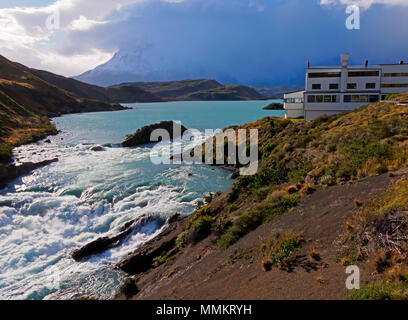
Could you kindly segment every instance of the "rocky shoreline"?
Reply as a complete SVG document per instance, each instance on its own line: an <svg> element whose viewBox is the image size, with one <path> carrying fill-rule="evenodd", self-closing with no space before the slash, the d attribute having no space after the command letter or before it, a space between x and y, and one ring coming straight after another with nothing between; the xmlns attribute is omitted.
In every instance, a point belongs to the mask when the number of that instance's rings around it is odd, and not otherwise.
<svg viewBox="0 0 408 320"><path fill-rule="evenodd" d="M55 162L59 161L58 157L49 160L45 160L37 163L28 162L18 166L11 164L4 166L0 166L0 189L5 188L7 183L24 175L28 174L34 170L48 165Z"/></svg>

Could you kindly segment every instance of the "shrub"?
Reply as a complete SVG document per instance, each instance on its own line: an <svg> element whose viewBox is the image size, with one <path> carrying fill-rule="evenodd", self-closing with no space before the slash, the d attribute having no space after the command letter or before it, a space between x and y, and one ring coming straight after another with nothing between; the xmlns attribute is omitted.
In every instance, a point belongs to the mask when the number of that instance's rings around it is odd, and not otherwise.
<svg viewBox="0 0 408 320"><path fill-rule="evenodd" d="M262 201L263 200L268 196L270 189L269 187L263 187L258 189L254 192L257 199Z"/></svg>
<svg viewBox="0 0 408 320"><path fill-rule="evenodd" d="M300 191L301 194L304 195L309 195L313 193L316 189L313 185L309 184L305 184Z"/></svg>
<svg viewBox="0 0 408 320"><path fill-rule="evenodd" d="M383 139L389 137L391 133L389 126L387 122L383 120L376 119L376 120L371 121L368 126L369 132L373 135L380 139Z"/></svg>
<svg viewBox="0 0 408 320"><path fill-rule="evenodd" d="M262 262L261 266L263 271L266 272L267 272L271 270L273 265L271 260L269 259L263 261Z"/></svg>
<svg viewBox="0 0 408 320"><path fill-rule="evenodd" d="M286 189L286 191L289 195L290 194L296 193L298 190L297 186L296 185L292 185L290 186Z"/></svg>
<svg viewBox="0 0 408 320"><path fill-rule="evenodd" d="M288 263L290 260L291 255L299 249L304 241L303 237L295 233L288 232L283 235L276 235L272 240L270 245L271 249L271 261L274 266L281 266Z"/></svg>
<svg viewBox="0 0 408 320"><path fill-rule="evenodd" d="M283 162L272 161L271 163L268 163L268 166L264 168L259 172L256 175L252 176L252 181L249 185L250 188L257 189L267 186L272 185L278 185L287 181L287 168Z"/></svg>
<svg viewBox="0 0 408 320"><path fill-rule="evenodd" d="M384 160L389 158L392 154L390 145L383 143L375 142L371 142L366 139L355 138L350 144L345 146L341 151L341 152L344 157L343 162L342 160L339 168L338 168L336 176L341 177L349 178L352 176L356 176L358 172L367 161L371 159L371 166L376 167L373 165L380 163ZM366 168L366 171L376 171L376 168Z"/></svg>
<svg viewBox="0 0 408 320"><path fill-rule="evenodd" d="M236 204L235 203L231 204L228 208L228 213L231 213L239 209L239 206Z"/></svg>
<svg viewBox="0 0 408 320"><path fill-rule="evenodd" d="M334 180L333 182L333 177L329 174L322 176L319 181L320 181L320 184L323 185L329 186L333 184Z"/></svg>
<svg viewBox="0 0 408 320"><path fill-rule="evenodd" d="M301 158L295 158L294 160L295 164L295 168L290 169L288 175L291 181L295 182L303 180L307 175L309 171L313 169L312 163Z"/></svg>
<svg viewBox="0 0 408 320"><path fill-rule="evenodd" d="M210 234L212 225L214 223L215 219L216 218L206 215L202 215L204 216L192 217L194 218L188 222L186 229L187 233L184 236L185 241L188 243L192 243L194 244L200 241L205 238Z"/></svg>

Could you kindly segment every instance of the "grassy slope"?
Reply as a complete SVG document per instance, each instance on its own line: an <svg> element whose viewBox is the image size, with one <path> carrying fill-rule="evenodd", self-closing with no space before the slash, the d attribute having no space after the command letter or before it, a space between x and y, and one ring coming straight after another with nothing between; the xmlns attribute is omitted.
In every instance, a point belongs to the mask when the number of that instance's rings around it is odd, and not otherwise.
<svg viewBox="0 0 408 320"><path fill-rule="evenodd" d="M73 93L77 96L89 99L96 99L108 103L125 103L148 102L158 102L162 100L153 94L133 86L121 86L117 87L115 86L107 88L97 86L89 84L70 78L63 77L46 71L30 69L31 73L37 76L43 80L69 92Z"/></svg>
<svg viewBox="0 0 408 320"><path fill-rule="evenodd" d="M239 127L259 130L259 147L261 159L258 173L253 176L238 178L231 189L221 195L208 198L208 205L196 211L189 219L183 231L177 238L175 251L180 253L210 236L219 248L227 248L252 231L294 208L304 196L331 185L337 185L405 167L408 163L408 106L387 104L379 102L361 108L352 112L330 117L323 117L310 122L284 120L270 117ZM172 257L159 257L163 263L174 259L175 250L171 250ZM398 204L398 210L407 212L406 200L403 205ZM407 260L404 255L404 265L397 270L401 274L400 269L406 270ZM287 259L292 253L282 249ZM347 259L350 252L339 251ZM408 241L404 240L404 254L408 246ZM352 240L351 246L355 247L359 245ZM396 204L391 198L388 203ZM277 259L270 259L270 264ZM404 95L393 97L399 99ZM396 278L401 278L397 272ZM375 250L371 254L378 254Z"/></svg>
<svg viewBox="0 0 408 320"><path fill-rule="evenodd" d="M342 183L404 167L408 162L408 107L381 103L364 106L358 110L346 114L329 117L323 117L311 122L297 122L267 118L245 126L251 128L258 128L260 136L260 151L262 162L259 172L253 176L237 178L228 199L228 206L237 209L218 218L222 221L219 244L224 247L230 245L243 235L275 215L275 206L284 211L297 203L289 198L299 193L311 193L315 188ZM281 195L282 190L291 195ZM291 190L285 190L292 185ZM257 222L252 222L254 217Z"/></svg>
<svg viewBox="0 0 408 320"><path fill-rule="evenodd" d="M122 110L123 106L110 104L96 100L83 98L47 82L33 74L30 69L20 64L12 62L1 56L0 57L0 162L8 162L10 159L11 151L14 146L32 142L40 139L50 134L56 133L55 127L51 125L48 117L69 113L100 111L105 111Z"/></svg>

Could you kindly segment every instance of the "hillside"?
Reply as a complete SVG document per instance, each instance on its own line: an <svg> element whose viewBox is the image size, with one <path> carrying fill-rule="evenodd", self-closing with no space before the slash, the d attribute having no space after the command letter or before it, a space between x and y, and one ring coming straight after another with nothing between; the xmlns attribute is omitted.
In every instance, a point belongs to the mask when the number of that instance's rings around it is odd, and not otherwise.
<svg viewBox="0 0 408 320"><path fill-rule="evenodd" d="M10 160L11 152L13 146L32 142L40 139L50 134L55 134L57 129L50 123L49 118L63 114L71 113L105 111L124 110L125 108L117 104L112 104L101 101L80 96L61 88L42 79L35 75L32 70L20 64L12 62L1 56L0 57L0 158L1 162L6 162Z"/></svg>
<svg viewBox="0 0 408 320"><path fill-rule="evenodd" d="M139 289L134 299L326 299L389 299L408 298L408 292L405 282L408 278L408 201L408 105L379 102L348 113L329 117L324 116L309 122L287 120L269 117L240 127L248 129L255 128L259 130L260 167L256 176L240 176L229 190L207 197L207 205L199 209L191 216L171 223L164 233L121 261L118 266L131 275L126 285L131 283ZM345 287L345 266L356 263L361 269L362 290L348 291ZM125 298L126 286L118 294L118 298Z"/></svg>
<svg viewBox="0 0 408 320"><path fill-rule="evenodd" d="M262 100L267 99L255 90L243 85L227 85L212 89L199 91L184 95L181 100L214 101L227 101L250 100Z"/></svg>
<svg viewBox="0 0 408 320"><path fill-rule="evenodd" d="M106 88L89 84L70 78L63 77L46 71L30 69L31 73L45 81L74 94L79 97L99 100L108 103L124 103L147 102L158 102L163 101L159 97L138 87L132 86L117 86Z"/></svg>
<svg viewBox="0 0 408 320"><path fill-rule="evenodd" d="M262 95L269 98L283 98L284 94L287 93L292 92L299 91L304 89L304 87L296 85L286 85L282 86L249 86L254 89Z"/></svg>
<svg viewBox="0 0 408 320"><path fill-rule="evenodd" d="M203 79L197 80L183 80L179 81L157 82L141 82L129 83L128 85L136 86L140 88L150 92L166 100L179 100L184 96L194 92L212 89L222 87L222 85L215 80Z"/></svg>
<svg viewBox="0 0 408 320"><path fill-rule="evenodd" d="M251 100L266 99L256 91L246 86L240 85L223 85L214 80L204 79L200 79L198 80L188 80L164 82L139 82L123 84L109 88L120 88L124 86L134 87L139 87L144 90L150 92L166 101L190 101L239 100Z"/></svg>

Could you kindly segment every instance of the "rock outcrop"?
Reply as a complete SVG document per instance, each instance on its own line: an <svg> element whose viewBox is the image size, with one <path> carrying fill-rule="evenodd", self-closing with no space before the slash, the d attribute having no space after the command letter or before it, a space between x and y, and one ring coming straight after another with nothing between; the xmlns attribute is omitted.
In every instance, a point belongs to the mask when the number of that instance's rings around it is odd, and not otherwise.
<svg viewBox="0 0 408 320"><path fill-rule="evenodd" d="M151 141L151 135L154 130L158 129L162 129L166 130L169 134L169 138L172 140L181 137L187 129L182 125L176 122L172 121L163 121L156 124L149 125L141 128L137 130L135 134L128 136L126 140L122 144L122 146L127 147L133 147L151 143L158 141Z"/></svg>
<svg viewBox="0 0 408 320"><path fill-rule="evenodd" d="M43 162L33 163L29 162L18 166L12 165L0 166L0 188L4 188L6 184L6 183L19 177L28 174L32 171L34 170L50 164L58 161L58 158L54 158L54 159L42 161Z"/></svg>
<svg viewBox="0 0 408 320"><path fill-rule="evenodd" d="M185 219L180 219L180 216L177 214L169 217L166 223L167 225L159 235L145 244L134 252L125 257L117 266L128 274L133 275L139 274L147 271L152 268L153 260L162 254L171 255L172 250L178 250L175 248L176 238L181 231L185 221Z"/></svg>
<svg viewBox="0 0 408 320"><path fill-rule="evenodd" d="M121 245L126 238L128 236L135 231L136 231L155 219L151 216L143 215L130 221L122 226L119 233L113 236L109 236L101 237L74 251L72 254L73 260L80 261L93 255L101 253L107 250Z"/></svg>

